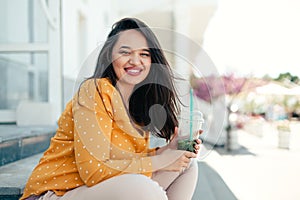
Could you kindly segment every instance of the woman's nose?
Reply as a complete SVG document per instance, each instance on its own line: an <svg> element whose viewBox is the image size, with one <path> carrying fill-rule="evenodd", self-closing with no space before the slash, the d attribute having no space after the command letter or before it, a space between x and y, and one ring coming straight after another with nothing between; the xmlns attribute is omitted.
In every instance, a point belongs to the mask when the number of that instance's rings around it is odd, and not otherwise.
<svg viewBox="0 0 300 200"><path fill-rule="evenodd" d="M135 65L137 65L141 63L141 62L140 58L138 54L133 53L130 57L129 63Z"/></svg>

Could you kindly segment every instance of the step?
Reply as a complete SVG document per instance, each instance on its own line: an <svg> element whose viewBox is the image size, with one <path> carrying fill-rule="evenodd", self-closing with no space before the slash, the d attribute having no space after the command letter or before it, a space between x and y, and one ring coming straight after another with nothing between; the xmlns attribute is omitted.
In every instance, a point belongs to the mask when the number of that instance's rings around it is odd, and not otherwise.
<svg viewBox="0 0 300 200"><path fill-rule="evenodd" d="M36 154L45 151L48 147L50 143L50 138L55 134L56 130L56 126L30 126L22 127L14 125L0 125L0 167L5 165L16 161Z"/></svg>
<svg viewBox="0 0 300 200"><path fill-rule="evenodd" d="M0 167L0 199L3 200L15 200L19 199L23 192L23 190L28 179L31 173L34 168L38 163L40 158L42 157L42 153L32 156L28 157L9 164L3 165L5 166Z"/></svg>

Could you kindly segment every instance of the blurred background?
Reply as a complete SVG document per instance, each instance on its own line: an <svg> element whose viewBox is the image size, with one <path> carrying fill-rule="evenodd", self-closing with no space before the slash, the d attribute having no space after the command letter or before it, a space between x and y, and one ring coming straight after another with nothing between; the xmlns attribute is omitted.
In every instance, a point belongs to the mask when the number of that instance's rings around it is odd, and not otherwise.
<svg viewBox="0 0 300 200"><path fill-rule="evenodd" d="M194 90L195 99L205 118L204 132L202 138L204 143L202 161L207 163L220 175L237 199L300 199L300 192L296 186L300 175L300 56L300 1L294 0L144 0L71 0L0 0L0 133L1 165L5 165L31 155L17 154L14 159L7 158L10 151L5 149L13 135L15 139L20 135L28 137L33 132L43 132L43 127L55 127L57 120L67 103L72 97L74 89L83 65L90 65L90 73L94 68L87 60L104 41L113 23L124 17L137 17L153 28L169 30L158 36L173 68L186 79ZM187 55L185 61L177 52ZM212 188L211 193L217 192L218 188ZM17 148L21 148L23 143L18 142ZM224 117L218 118L218 111Z"/></svg>

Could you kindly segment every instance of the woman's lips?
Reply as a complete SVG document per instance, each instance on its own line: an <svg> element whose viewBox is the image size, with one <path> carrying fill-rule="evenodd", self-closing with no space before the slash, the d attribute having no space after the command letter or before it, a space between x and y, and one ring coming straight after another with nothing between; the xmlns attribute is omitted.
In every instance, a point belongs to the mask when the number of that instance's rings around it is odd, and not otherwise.
<svg viewBox="0 0 300 200"><path fill-rule="evenodd" d="M129 68L125 68L125 70L127 74L132 76L136 76L140 74L141 74L142 70L142 68L138 67L127 67Z"/></svg>

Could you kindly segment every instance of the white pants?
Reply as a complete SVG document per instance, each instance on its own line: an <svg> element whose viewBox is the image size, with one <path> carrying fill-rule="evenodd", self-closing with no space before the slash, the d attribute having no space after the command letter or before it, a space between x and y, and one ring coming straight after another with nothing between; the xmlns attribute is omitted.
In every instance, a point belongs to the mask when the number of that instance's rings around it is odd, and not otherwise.
<svg viewBox="0 0 300 200"><path fill-rule="evenodd" d="M135 174L127 174L111 178L91 187L83 186L77 188L67 192L62 196L56 196L54 192L49 191L38 199L41 200L137 200L191 200L196 186L198 175L198 168L197 163L194 159L186 170L181 173L175 172L162 171L154 172L151 179L143 175Z"/></svg>

